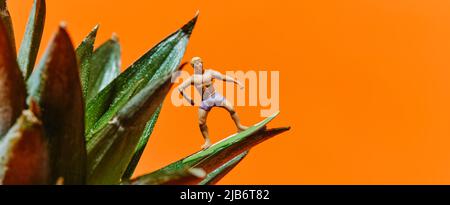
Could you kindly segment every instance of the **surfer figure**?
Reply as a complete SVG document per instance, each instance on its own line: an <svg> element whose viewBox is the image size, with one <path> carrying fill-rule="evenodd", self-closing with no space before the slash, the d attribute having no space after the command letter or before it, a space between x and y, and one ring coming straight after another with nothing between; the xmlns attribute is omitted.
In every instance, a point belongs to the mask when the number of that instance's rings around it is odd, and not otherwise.
<svg viewBox="0 0 450 205"><path fill-rule="evenodd" d="M205 143L201 147L202 149L206 149L211 146L211 142L209 135L208 128L206 124L206 121L208 114L213 107L220 107L226 109L229 113L235 124L239 133L240 132L248 128L240 123L239 117L235 111L233 105L228 101L219 93L216 92L213 85L213 81L216 79L228 82L232 82L239 85L240 89L244 88L243 84L237 80L229 76L221 74L220 72L210 69L203 69L203 60L199 57L193 57L190 63L194 70L194 74L189 78L181 83L177 88L178 90L183 96L191 105L195 104L193 100L182 91L191 85L193 85L200 94L202 96L202 100L198 110L198 117L199 127L203 136Z"/></svg>

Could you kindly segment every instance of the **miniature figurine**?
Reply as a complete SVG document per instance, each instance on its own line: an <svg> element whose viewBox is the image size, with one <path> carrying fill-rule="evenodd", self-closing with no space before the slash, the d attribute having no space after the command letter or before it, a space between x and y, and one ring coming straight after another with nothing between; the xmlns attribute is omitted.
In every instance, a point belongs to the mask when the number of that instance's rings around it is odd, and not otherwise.
<svg viewBox="0 0 450 205"><path fill-rule="evenodd" d="M219 93L215 91L213 84L214 79L222 80L227 82L231 82L235 83L240 86L240 90L244 88L244 85L239 81L229 76L221 74L220 72L210 69L203 69L203 60L199 57L193 57L190 63L194 69L194 73L191 77L184 81L179 85L177 89L190 104L194 106L194 101L182 91L191 85L193 85L200 94L202 96L202 100L198 110L199 126L205 142L201 147L202 149L206 149L211 146L211 142L209 136L208 128L206 124L206 121L208 114L213 107L220 107L226 109L230 114L239 132L240 132L249 128L241 124L240 119L233 106L229 101Z"/></svg>

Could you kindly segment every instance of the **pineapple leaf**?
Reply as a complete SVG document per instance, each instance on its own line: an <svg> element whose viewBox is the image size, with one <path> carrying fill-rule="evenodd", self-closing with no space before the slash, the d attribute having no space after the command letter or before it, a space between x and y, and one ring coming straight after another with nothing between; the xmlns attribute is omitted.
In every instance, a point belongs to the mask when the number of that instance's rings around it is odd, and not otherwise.
<svg viewBox="0 0 450 205"><path fill-rule="evenodd" d="M63 24L54 36L46 51L43 58L35 71L28 80L28 89L30 93L29 102L31 98L36 100L39 105L42 109L42 119L49 147L51 174L51 183L53 183L60 177L64 178L64 184L84 184L85 180L86 166L86 153L84 135L84 107L76 55L69 36Z"/></svg>
<svg viewBox="0 0 450 205"><path fill-rule="evenodd" d="M41 123L35 114L32 110L25 110L5 137L0 142L0 169L0 184L48 184L49 169L47 143L43 133L43 128Z"/></svg>
<svg viewBox="0 0 450 205"><path fill-rule="evenodd" d="M115 79L98 94L87 103L86 122L86 132L85 134L88 141L96 133L102 130L113 118L122 107L128 102L131 97L146 85L151 83L152 79L156 79L165 73L169 73L175 70L183 57L188 41L195 24L197 17L196 15L194 18L180 29L165 39L145 54L138 60ZM136 87L136 84L142 80L145 85Z"/></svg>
<svg viewBox="0 0 450 205"><path fill-rule="evenodd" d="M84 39L81 44L77 47L76 52L78 59L78 60L80 67L80 78L82 85L83 95L86 102L87 102L86 97L89 80L89 73L90 69L89 68L90 62L94 48L94 45L99 27L99 25L96 25L91 31Z"/></svg>
<svg viewBox="0 0 450 205"><path fill-rule="evenodd" d="M128 179L132 176L137 165L142 155L147 144L151 134L153 131L155 125L159 116L160 112L162 108L162 105L160 105L147 123L141 137L140 138L135 150L132 158L122 178L124 179Z"/></svg>
<svg viewBox="0 0 450 205"><path fill-rule="evenodd" d="M8 32L5 27L3 21L0 21L0 140L2 137L15 122L22 112L25 107L26 90L24 81L16 60L16 55L12 47L12 43L9 39Z"/></svg>
<svg viewBox="0 0 450 205"><path fill-rule="evenodd" d="M122 175L122 179L127 179L131 178L138 163L144 151L151 134L152 134L153 130L162 108L162 103L157 109L150 119L147 123L136 147L135 152L123 176ZM180 71L186 64L187 66L187 62L184 62L179 68Z"/></svg>
<svg viewBox="0 0 450 205"><path fill-rule="evenodd" d="M88 184L115 184L119 183L131 160L135 150L146 124L151 116L158 108L167 94L171 86L171 73L153 81L138 93L117 113L116 117L108 123L106 127L99 132L95 133L91 140L87 142L88 162Z"/></svg>
<svg viewBox="0 0 450 205"><path fill-rule="evenodd" d="M157 175L160 171L175 170L186 167L190 167L203 168L208 174L223 164L242 153L243 151L247 150L268 139L274 136L290 129L289 127L276 128L265 130L265 125L273 119L278 113L276 113L244 131L230 136L216 143L209 148L205 150L200 151L180 160L152 173Z"/></svg>
<svg viewBox="0 0 450 205"><path fill-rule="evenodd" d="M127 185L177 185L196 184L192 182L200 180L205 177L206 174L204 170L197 168L184 168L186 169L173 170L169 170L162 172L157 175L144 175L132 180L128 180L123 182L122 184Z"/></svg>
<svg viewBox="0 0 450 205"><path fill-rule="evenodd" d="M221 144L224 146L220 149L211 150L213 151L208 154L203 158L195 158L201 156L196 156L190 159L186 160L189 165L189 160L191 163L201 159L198 163L195 164L195 167L202 168L208 173L216 169L221 165L238 155L244 150L248 150L254 146L274 136L284 132L290 129L290 127L281 127L279 128L274 128L266 130L261 130L254 133L245 138L240 140L224 142L228 144Z"/></svg>
<svg viewBox="0 0 450 205"><path fill-rule="evenodd" d="M46 5L45 0L35 0L30 14L23 39L19 51L18 60L20 68L25 78L28 79L33 69L37 56L41 40L45 22L46 9Z"/></svg>
<svg viewBox="0 0 450 205"><path fill-rule="evenodd" d="M234 158L220 166L220 167L209 173L207 175L199 184L200 185L213 185L215 184L227 174L235 167L247 156L248 152L249 151L247 151L240 154Z"/></svg>
<svg viewBox="0 0 450 205"><path fill-rule="evenodd" d="M121 58L121 48L117 38L114 34L113 37L109 40L104 43L98 48L94 52L90 60L89 75L89 83L87 87L86 102L96 95L114 79L120 74Z"/></svg>
<svg viewBox="0 0 450 205"><path fill-rule="evenodd" d="M0 0L0 17L3 23L4 24L8 35L9 41L11 44L14 53L16 53L16 49L14 31L10 13L8 9L6 0Z"/></svg>
<svg viewBox="0 0 450 205"><path fill-rule="evenodd" d="M86 132L88 159L88 183L93 184L114 184L119 183L129 164L147 123L163 101L171 86L171 77L177 70L186 48L190 36L195 24L197 17L196 16L180 29L161 42L142 57L123 73L116 78L95 97L89 101L87 106L86 127Z"/></svg>

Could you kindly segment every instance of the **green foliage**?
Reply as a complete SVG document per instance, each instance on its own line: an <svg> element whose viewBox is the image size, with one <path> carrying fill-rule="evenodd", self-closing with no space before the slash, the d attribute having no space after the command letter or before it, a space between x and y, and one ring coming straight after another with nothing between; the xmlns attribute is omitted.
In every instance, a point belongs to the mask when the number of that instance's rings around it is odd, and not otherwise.
<svg viewBox="0 0 450 205"><path fill-rule="evenodd" d="M201 185L211 185L215 184L221 179L235 167L247 156L248 152L249 151L246 151L225 163L213 171L207 174L207 176L198 184Z"/></svg>
<svg viewBox="0 0 450 205"><path fill-rule="evenodd" d="M92 30L84 39L81 44L77 47L76 52L79 64L80 70L80 77L82 86L83 94L85 101L86 101L87 94L89 85L90 63L92 56L94 48L94 45L99 27L99 25L96 25Z"/></svg>
<svg viewBox="0 0 450 205"><path fill-rule="evenodd" d="M25 100L26 94L25 83L23 79L16 60L16 55L12 45L11 39L5 26L4 25L3 21L0 21L0 89L0 140L2 137L15 122L21 113L25 108Z"/></svg>
<svg viewBox="0 0 450 205"><path fill-rule="evenodd" d="M45 0L35 0L32 9L30 13L23 40L22 41L17 60L26 80L29 77L33 69L37 57L42 36L45 22L46 9L46 5Z"/></svg>
<svg viewBox="0 0 450 205"><path fill-rule="evenodd" d="M265 129L266 124L275 117L278 113L240 133L231 136L215 144L208 149L200 151L152 173L130 179L148 142L162 108L162 104L172 86L172 76L178 71L190 37L197 21L197 15L179 29L167 37L147 52L121 74L121 46L115 35L94 50L94 45L98 30L97 24L75 50L65 26L61 25L51 41L39 64L34 68L44 27L46 7L45 0L34 0L18 56L16 56L15 41L11 18L5 0L0 0L0 85L0 155L0 184L142 184L214 184L239 163L252 147L271 137L290 129L286 128Z"/></svg>
<svg viewBox="0 0 450 205"><path fill-rule="evenodd" d="M54 184L59 177L64 177L64 184L84 184L86 176L86 153L84 133L84 106L76 55L69 36L65 28L61 26L51 42L42 60L37 68L28 80L29 100L36 100L39 106L42 110L42 119L49 146L51 173L51 182Z"/></svg>

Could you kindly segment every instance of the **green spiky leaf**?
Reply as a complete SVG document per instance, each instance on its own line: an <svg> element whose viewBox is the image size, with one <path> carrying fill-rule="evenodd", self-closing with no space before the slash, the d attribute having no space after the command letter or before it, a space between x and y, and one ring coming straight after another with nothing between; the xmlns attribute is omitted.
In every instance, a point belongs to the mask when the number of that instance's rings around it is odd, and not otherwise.
<svg viewBox="0 0 450 205"><path fill-rule="evenodd" d="M96 95L114 79L120 74L121 58L121 49L120 45L116 36L114 35L111 39L102 44L100 47L96 49L92 56L90 60L89 73L89 83L87 87L86 102Z"/></svg>
<svg viewBox="0 0 450 205"><path fill-rule="evenodd" d="M69 36L65 29L62 25L53 38L42 60L36 70L27 82L30 94L30 99L35 99L42 109L42 119L44 126L45 132L49 142L51 177L52 183L61 176L64 180L64 184L82 184L85 182L86 164L86 153L84 135L84 105L83 101L76 56L74 49Z"/></svg>
<svg viewBox="0 0 450 205"><path fill-rule="evenodd" d="M126 181L121 184L128 185L179 185L194 184L193 182L203 179L206 175L203 169L195 168L190 168L192 169L185 168L187 169L173 170L169 170L161 172L157 175L144 175L130 181Z"/></svg>
<svg viewBox="0 0 450 205"><path fill-rule="evenodd" d="M8 9L6 0L0 0L0 18L4 25L6 29L8 35L9 41L12 47L13 52L16 53L16 49L15 40L14 31L13 27L10 13Z"/></svg>
<svg viewBox="0 0 450 205"><path fill-rule="evenodd" d="M150 120L147 123L141 136L136 148L134 152L134 154L122 178L125 179L129 179L131 178L138 163L144 151L148 141L153 131L155 125L159 116L160 112L162 108L162 104L161 104L152 116ZM188 63L184 62L180 67L179 69L181 70Z"/></svg>
<svg viewBox="0 0 450 205"><path fill-rule="evenodd" d="M147 122L151 116L157 109L172 86L170 74L153 81L137 94L119 111L114 119L108 123L106 127L99 132L97 132L87 144L88 158L88 183L95 184L115 184L119 183L132 158L134 151Z"/></svg>
<svg viewBox="0 0 450 205"><path fill-rule="evenodd" d="M149 51L138 60L115 79L97 95L87 103L86 124L86 136L88 141L96 133L102 130L116 115L119 110L130 100L133 95L141 90L154 79L158 78L164 74L172 72L177 69L180 62L183 56L191 33L194 27L197 16L177 31L165 39ZM143 81L143 85L138 87L135 86L139 81Z"/></svg>
<svg viewBox="0 0 450 205"><path fill-rule="evenodd" d="M207 174L207 176L198 184L201 185L213 185L215 184L227 174L235 167L247 156L248 152L249 151L246 151L225 163L213 171Z"/></svg>
<svg viewBox="0 0 450 205"><path fill-rule="evenodd" d="M7 135L0 141L0 184L21 184L25 185L36 184L48 184L49 170L47 144L46 140L43 134L43 128L41 123L36 116L31 110L26 110L18 119L14 125L9 131Z"/></svg>
<svg viewBox="0 0 450 205"><path fill-rule="evenodd" d="M18 61L21 70L26 80L29 77L33 69L37 56L41 40L45 22L46 9L46 5L45 0L35 0L30 14L23 39L19 50Z"/></svg>
<svg viewBox="0 0 450 205"><path fill-rule="evenodd" d="M139 161L144 151L156 123L163 105L160 105L152 116L150 120L151 121L148 121L142 134L137 145L132 158L122 178L124 179L128 179L132 176Z"/></svg>
<svg viewBox="0 0 450 205"><path fill-rule="evenodd" d="M248 150L258 144L270 138L286 131L290 129L290 127L282 127L278 128L274 128L266 130L260 130L253 134L249 135L249 137L241 140L234 141L230 141L226 144L221 144L224 146L220 149L213 150L209 153L203 153L207 155L202 158L195 158L197 157L201 157L202 154L186 160L188 164L195 162L199 159L202 159L193 166L200 168L203 168L208 173L216 169L221 165L230 160L239 154L244 150Z"/></svg>
<svg viewBox="0 0 450 205"><path fill-rule="evenodd" d="M209 148L205 150L200 151L173 163L152 173L157 175L160 171L175 170L186 167L190 167L203 168L208 174L228 161L245 151L274 136L290 129L289 127L277 128L266 130L264 129L266 124L272 120L278 113L276 113L253 126L242 132L238 133L226 138L221 141L216 143Z"/></svg>
<svg viewBox="0 0 450 205"><path fill-rule="evenodd" d="M153 48L113 81L94 98L88 102L86 120L87 132L88 170L88 182L95 184L112 184L119 183L132 158L137 145L146 125L167 94L172 84L171 81L172 74L176 72L183 56L191 33L194 27L197 17L196 17Z"/></svg>
<svg viewBox="0 0 450 205"><path fill-rule="evenodd" d="M81 44L77 47L76 52L78 60L80 67L80 76L82 87L84 99L86 99L87 91L89 80L89 71L90 71L89 67L91 59L93 53L94 45L99 27L99 25L96 25L91 31L84 39Z"/></svg>
<svg viewBox="0 0 450 205"><path fill-rule="evenodd" d="M20 115L22 111L25 107L25 100L26 94L25 83L24 81L16 60L16 55L14 51L10 39L9 41L8 32L2 21L0 21L0 140L2 137L15 122Z"/></svg>

